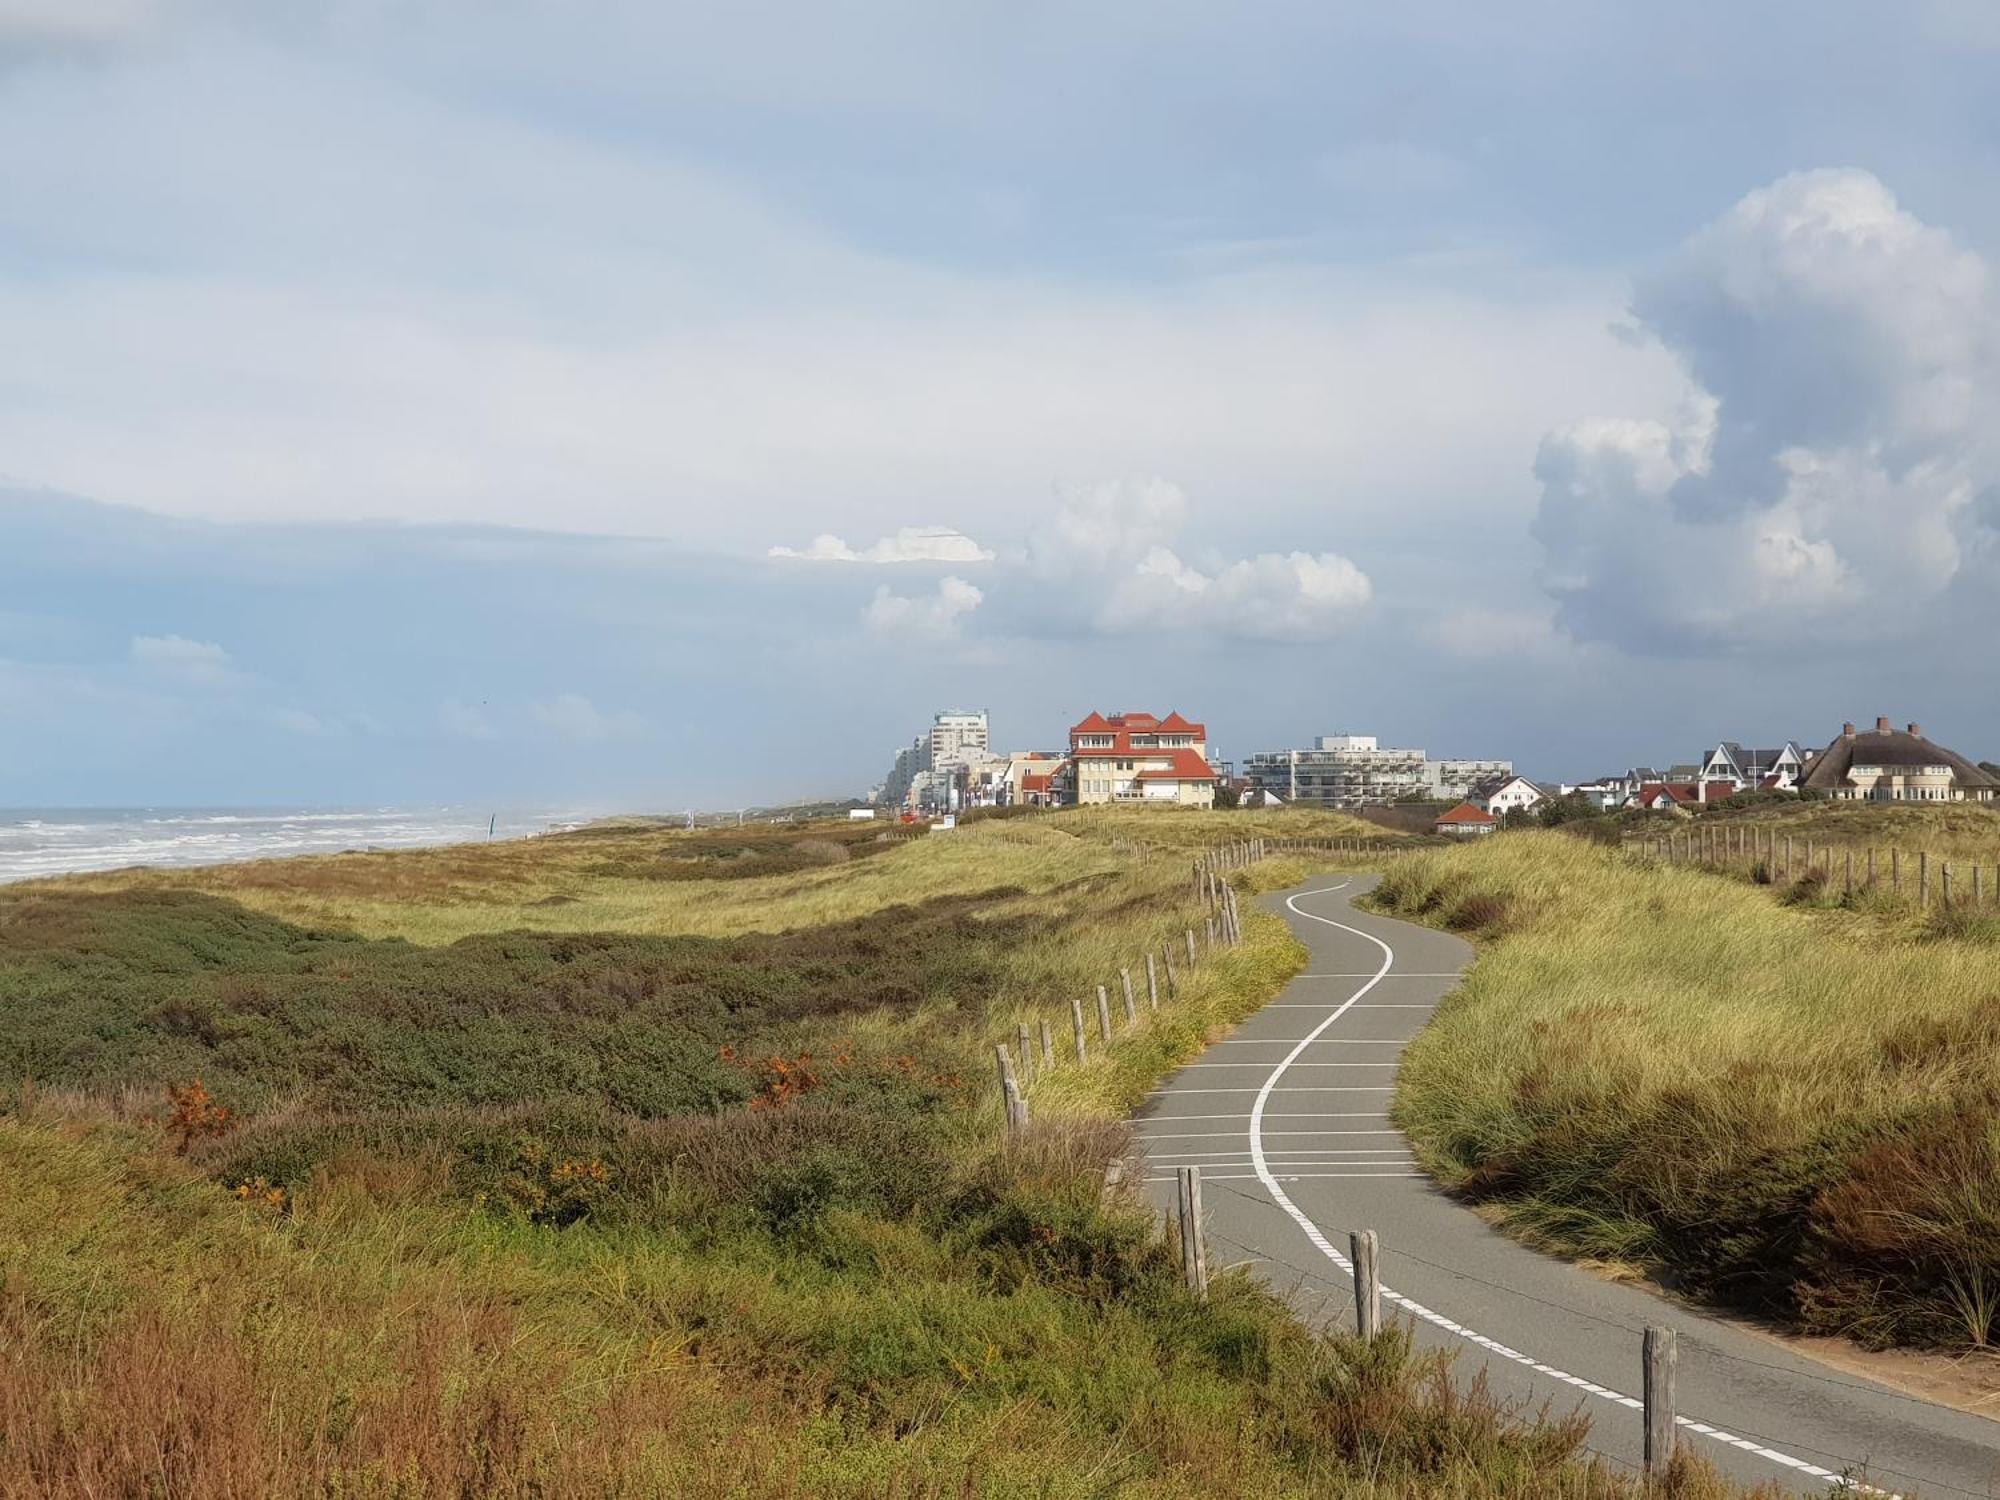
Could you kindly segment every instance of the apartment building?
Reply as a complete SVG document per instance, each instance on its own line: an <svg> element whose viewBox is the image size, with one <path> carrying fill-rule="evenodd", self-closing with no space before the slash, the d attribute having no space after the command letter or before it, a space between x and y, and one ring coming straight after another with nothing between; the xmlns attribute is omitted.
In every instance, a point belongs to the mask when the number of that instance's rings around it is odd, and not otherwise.
<svg viewBox="0 0 2000 1500"><path fill-rule="evenodd" d="M989 751L989 727L987 711L948 710L935 713L929 733L929 758L932 769L956 763L967 763L983 759Z"/></svg>
<svg viewBox="0 0 2000 1500"><path fill-rule="evenodd" d="M1068 776L1069 800L1081 805L1122 803L1212 807L1218 774L1206 759L1206 727L1171 711L1165 718L1134 712L1106 715L1094 711L1071 728Z"/></svg>
<svg viewBox="0 0 2000 1500"><path fill-rule="evenodd" d="M1317 737L1310 748L1264 752L1246 758L1243 775L1250 788L1273 793L1285 802L1328 807L1354 807L1391 802L1411 796L1442 799L1467 796L1475 785L1511 774L1512 762L1494 759L1431 760L1424 750L1383 747L1374 735L1342 734Z"/></svg>

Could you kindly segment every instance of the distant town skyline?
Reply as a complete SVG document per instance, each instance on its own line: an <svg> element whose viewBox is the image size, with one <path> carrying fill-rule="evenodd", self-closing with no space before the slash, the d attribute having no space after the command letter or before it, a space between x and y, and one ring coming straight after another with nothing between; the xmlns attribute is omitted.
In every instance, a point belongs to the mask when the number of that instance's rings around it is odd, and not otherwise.
<svg viewBox="0 0 2000 1500"><path fill-rule="evenodd" d="M1579 778L1735 737L1812 743L1855 714L1919 720L1972 755L2000 755L2000 703L1977 674L2000 612L2000 318L1992 265L2000 250L2000 22L1968 0L1761 10L1737 6L1394 9L1277 3L1244 14L1115 3L1082 11L768 7L245 4L245 0L10 0L0 12L0 804L469 801L596 808L722 806L859 792L938 705L986 705L996 748L1051 748L1091 708L1182 709L1230 761L1342 731Z"/></svg>

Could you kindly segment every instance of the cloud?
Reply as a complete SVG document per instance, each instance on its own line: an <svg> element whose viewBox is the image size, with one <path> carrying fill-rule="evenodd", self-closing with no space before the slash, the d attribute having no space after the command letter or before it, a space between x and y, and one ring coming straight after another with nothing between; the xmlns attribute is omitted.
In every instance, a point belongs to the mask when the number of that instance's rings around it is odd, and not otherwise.
<svg viewBox="0 0 2000 1500"><path fill-rule="evenodd" d="M339 732L340 726L332 724L309 712L295 708L284 708L273 712L271 719L276 726L291 733L308 737L320 737Z"/></svg>
<svg viewBox="0 0 2000 1500"><path fill-rule="evenodd" d="M1212 577L1191 567L1169 548L1154 548L1115 587L1099 618L1105 630L1205 630L1240 639L1274 641L1322 639L1336 633L1369 603L1373 592L1369 578L1349 560L1335 553L1267 553L1231 563Z"/></svg>
<svg viewBox="0 0 2000 1500"><path fill-rule="evenodd" d="M636 713L622 710L608 712L601 710L586 695L565 693L532 704L530 711L536 722L560 737L580 744L595 743L636 737L644 733L645 723Z"/></svg>
<svg viewBox="0 0 2000 1500"><path fill-rule="evenodd" d="M1792 175L1751 193L1637 285L1632 311L1641 328L1681 361L1692 386L1681 410L1667 419L1592 419L1549 432L1534 464L1543 492L1534 526L1562 628L1580 639L1606 639L1640 652L1786 647L1821 638L1830 620L1846 619L1857 639L1892 639L1911 631L1962 572L1977 521L1976 499L2000 478L1984 415L2000 395L2000 326L1983 261L1944 232L1915 218L1868 172L1833 169Z"/></svg>
<svg viewBox="0 0 2000 1500"><path fill-rule="evenodd" d="M15 46L105 44L126 41L143 34L154 23L159 7L155 0L0 0L0 52Z"/></svg>
<svg viewBox="0 0 2000 1500"><path fill-rule="evenodd" d="M1174 545L1190 521L1191 505L1181 486L1160 478L1125 478L1067 490L1052 522L1035 530L1028 551L1028 569L1049 594L1067 595L1072 610L1081 601L1094 628L1110 634L1143 631L1209 632L1232 638L1267 641L1323 639L1337 632L1371 601L1372 585L1364 571L1334 551L1267 553L1209 564L1210 572L1188 561Z"/></svg>
<svg viewBox="0 0 2000 1500"><path fill-rule="evenodd" d="M770 557L818 562L842 562L875 564L928 563L964 564L990 562L995 554L962 533L950 528L934 527L905 527L859 551L835 534L820 534L802 550L775 545L767 552Z"/></svg>
<svg viewBox="0 0 2000 1500"><path fill-rule="evenodd" d="M130 644L130 658L142 668L160 676L193 684L212 685L230 681L235 675L228 652L218 644L193 640L178 635L133 637Z"/></svg>
<svg viewBox="0 0 2000 1500"><path fill-rule="evenodd" d="M454 698L448 698L439 705L437 716L439 726L445 733L454 737L477 740L489 740L497 737L497 732L488 716L479 708Z"/></svg>
<svg viewBox="0 0 2000 1500"><path fill-rule="evenodd" d="M965 618L978 608L985 596L981 589L954 575L941 578L933 595L906 596L892 593L886 584L879 587L863 612L864 624L872 634L917 642L955 640Z"/></svg>
<svg viewBox="0 0 2000 1500"><path fill-rule="evenodd" d="M1472 607L1452 609L1427 621L1423 634L1436 648L1463 660L1482 660L1519 656L1544 650L1558 639L1550 612Z"/></svg>

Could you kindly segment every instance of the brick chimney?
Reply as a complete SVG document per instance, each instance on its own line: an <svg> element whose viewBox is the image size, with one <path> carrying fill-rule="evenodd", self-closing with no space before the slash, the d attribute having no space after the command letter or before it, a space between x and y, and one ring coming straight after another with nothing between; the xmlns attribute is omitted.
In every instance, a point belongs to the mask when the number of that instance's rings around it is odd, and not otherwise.
<svg viewBox="0 0 2000 1500"><path fill-rule="evenodd" d="M1842 732L1842 738L1852 740L1856 734L1856 725L1852 722L1844 722Z"/></svg>
<svg viewBox="0 0 2000 1500"><path fill-rule="evenodd" d="M1921 732L1920 725L1914 721L1908 724L1908 734L1913 737L1921 738Z"/></svg>
<svg viewBox="0 0 2000 1500"><path fill-rule="evenodd" d="M1887 716L1878 716L1876 727L1876 732L1881 733L1891 732L1891 723Z"/></svg>

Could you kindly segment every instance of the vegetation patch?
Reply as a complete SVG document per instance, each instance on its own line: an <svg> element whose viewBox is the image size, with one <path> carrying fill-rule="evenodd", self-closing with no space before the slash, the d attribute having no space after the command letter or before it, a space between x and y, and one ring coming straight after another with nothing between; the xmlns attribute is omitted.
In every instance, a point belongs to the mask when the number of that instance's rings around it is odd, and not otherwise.
<svg viewBox="0 0 2000 1500"><path fill-rule="evenodd" d="M1806 879L1777 890L1682 866L1666 867L1566 833L1510 833L1477 848L1424 851L1394 865L1374 897L1381 909L1495 939L1405 1055L1394 1111L1429 1167L1452 1188L1497 1207L1534 1242L1576 1255L1639 1262L1691 1292L1804 1329L1883 1343L1985 1348L2000 1338L2000 1005L1985 918L1927 916L1878 892L1834 902Z"/></svg>

